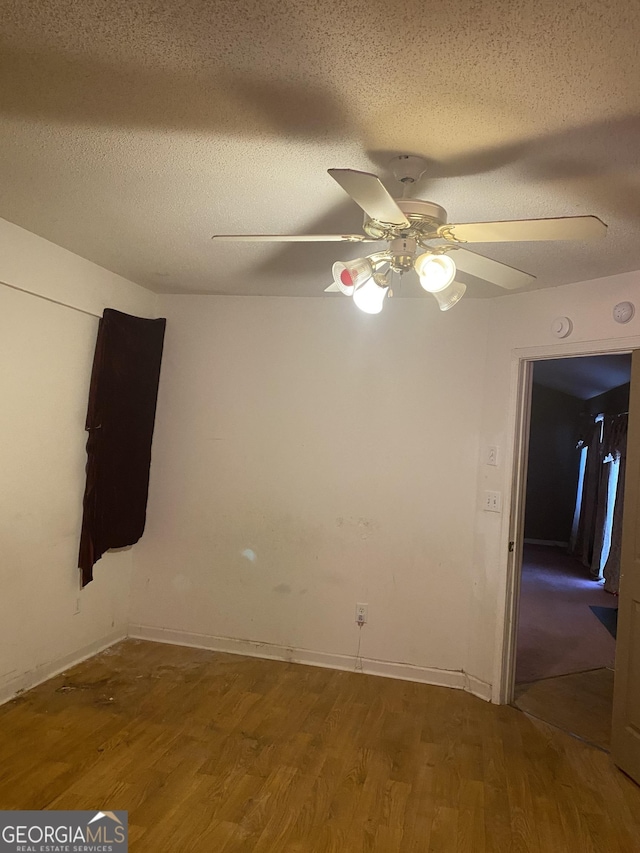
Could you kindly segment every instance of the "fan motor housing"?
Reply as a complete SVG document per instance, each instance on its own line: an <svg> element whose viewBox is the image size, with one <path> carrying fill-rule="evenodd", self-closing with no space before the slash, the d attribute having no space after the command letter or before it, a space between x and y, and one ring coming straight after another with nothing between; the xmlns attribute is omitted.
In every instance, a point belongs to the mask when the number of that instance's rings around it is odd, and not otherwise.
<svg viewBox="0 0 640 853"><path fill-rule="evenodd" d="M363 227L365 232L370 236L378 239L391 240L400 238L425 239L436 238L438 228L447 223L447 213L445 209L435 203L418 199L395 199L397 204L409 221L409 227L383 223L365 216Z"/></svg>

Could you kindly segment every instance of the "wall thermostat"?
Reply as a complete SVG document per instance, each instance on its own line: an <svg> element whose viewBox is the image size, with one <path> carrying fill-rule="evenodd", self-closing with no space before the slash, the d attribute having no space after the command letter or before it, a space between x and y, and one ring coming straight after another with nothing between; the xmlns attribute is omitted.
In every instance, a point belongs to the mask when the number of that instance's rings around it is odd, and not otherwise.
<svg viewBox="0 0 640 853"><path fill-rule="evenodd" d="M567 317L559 317L554 319L551 326L551 330L554 335L559 338L564 338L571 334L573 327L572 321Z"/></svg>
<svg viewBox="0 0 640 853"><path fill-rule="evenodd" d="M628 301L617 303L613 310L613 317L616 322L621 323L627 323L632 319L635 313L635 309L634 304Z"/></svg>

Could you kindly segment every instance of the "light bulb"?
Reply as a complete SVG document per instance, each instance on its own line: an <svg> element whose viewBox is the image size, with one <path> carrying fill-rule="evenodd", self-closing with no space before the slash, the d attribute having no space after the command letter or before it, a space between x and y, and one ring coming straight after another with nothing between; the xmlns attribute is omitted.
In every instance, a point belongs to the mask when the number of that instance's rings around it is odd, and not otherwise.
<svg viewBox="0 0 640 853"><path fill-rule="evenodd" d="M442 290L432 293L438 302L441 311L446 311L453 307L462 297L466 291L466 284L459 282L453 282L450 286Z"/></svg>
<svg viewBox="0 0 640 853"><path fill-rule="evenodd" d="M456 265L450 256L445 254L434 255L429 253L425 253L416 258L414 265L416 271L420 279L421 286L428 292L435 293L445 290L454 280L456 273Z"/></svg>
<svg viewBox="0 0 640 853"><path fill-rule="evenodd" d="M373 267L368 258L358 258L344 262L337 262L333 264L332 273L334 282L342 293L349 296L353 295L354 289L363 283L373 275Z"/></svg>
<svg viewBox="0 0 640 853"><path fill-rule="evenodd" d="M383 307L385 297L389 288L388 286L383 286L377 283L375 278L371 277L353 291L353 299L358 308L364 312L370 314L377 314L381 312Z"/></svg>

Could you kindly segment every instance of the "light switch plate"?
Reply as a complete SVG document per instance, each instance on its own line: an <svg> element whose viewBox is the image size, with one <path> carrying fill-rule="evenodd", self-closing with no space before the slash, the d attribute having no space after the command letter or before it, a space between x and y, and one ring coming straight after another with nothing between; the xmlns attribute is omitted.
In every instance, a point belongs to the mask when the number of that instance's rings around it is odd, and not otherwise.
<svg viewBox="0 0 640 853"><path fill-rule="evenodd" d="M502 509L502 499L501 492L486 490L484 493L483 507L485 511L500 513Z"/></svg>

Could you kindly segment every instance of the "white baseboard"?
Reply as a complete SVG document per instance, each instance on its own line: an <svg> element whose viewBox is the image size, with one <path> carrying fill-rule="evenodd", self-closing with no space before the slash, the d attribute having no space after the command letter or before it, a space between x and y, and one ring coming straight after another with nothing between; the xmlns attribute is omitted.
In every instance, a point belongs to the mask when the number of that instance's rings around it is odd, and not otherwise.
<svg viewBox="0 0 640 853"><path fill-rule="evenodd" d="M468 674L465 674L465 682L464 689L468 692L486 701L491 702L492 700L492 686L488 683Z"/></svg>
<svg viewBox="0 0 640 853"><path fill-rule="evenodd" d="M0 680L0 704L7 702L17 695L38 685L86 659L95 655L116 643L126 638L126 632L118 631L107 635L85 646L66 655L47 662L17 676Z"/></svg>
<svg viewBox="0 0 640 853"><path fill-rule="evenodd" d="M361 673L465 690L487 701L491 701L491 685L463 672L424 667L411 664L355 657L282 646L274 644L207 635L140 625L130 625L129 636L138 639L260 658L278 660L327 668Z"/></svg>
<svg viewBox="0 0 640 853"><path fill-rule="evenodd" d="M544 540L538 539L526 538L522 541L526 544L549 546L564 548L567 548L569 544L568 541Z"/></svg>

